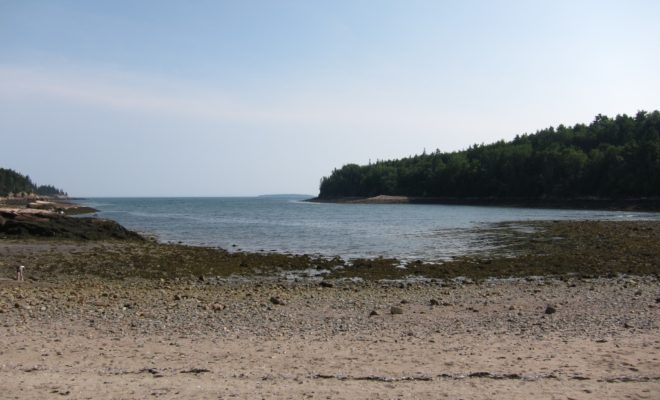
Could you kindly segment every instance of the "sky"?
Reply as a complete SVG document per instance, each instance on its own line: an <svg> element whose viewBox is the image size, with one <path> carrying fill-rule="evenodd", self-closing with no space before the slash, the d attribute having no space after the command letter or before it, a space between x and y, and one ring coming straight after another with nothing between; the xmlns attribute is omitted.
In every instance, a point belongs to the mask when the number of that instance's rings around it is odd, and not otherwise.
<svg viewBox="0 0 660 400"><path fill-rule="evenodd" d="M331 1L60 1L0 0L0 166L27 174L39 184L53 184L76 196L245 196L280 193L318 194L319 179L345 164L399 158L434 150L453 151L555 126L591 122L598 113L611 116L660 109L660 1L440 1L335 0Z"/></svg>

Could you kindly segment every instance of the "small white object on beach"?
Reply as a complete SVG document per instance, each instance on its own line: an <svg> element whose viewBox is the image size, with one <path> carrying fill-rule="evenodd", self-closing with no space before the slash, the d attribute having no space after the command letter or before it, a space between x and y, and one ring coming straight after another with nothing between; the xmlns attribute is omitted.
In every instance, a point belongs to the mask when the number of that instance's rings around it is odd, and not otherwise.
<svg viewBox="0 0 660 400"><path fill-rule="evenodd" d="M20 265L16 267L16 280L19 281L24 281L24 274L25 266L21 265Z"/></svg>

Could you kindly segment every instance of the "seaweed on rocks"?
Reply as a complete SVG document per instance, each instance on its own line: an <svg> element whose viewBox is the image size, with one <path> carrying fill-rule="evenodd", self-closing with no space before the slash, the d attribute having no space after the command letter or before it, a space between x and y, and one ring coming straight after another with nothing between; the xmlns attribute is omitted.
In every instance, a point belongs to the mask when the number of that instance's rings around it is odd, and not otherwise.
<svg viewBox="0 0 660 400"><path fill-rule="evenodd" d="M222 249L155 242L151 240L140 240L138 236L109 221L75 218L25 223L13 228L16 219L0 214L5 223L0 222L0 237L4 236L1 256L5 265L24 264L30 266L30 277L38 279L57 279L62 276L93 275L116 279L142 278L151 279L182 280L199 285L213 285L229 279L278 280L287 272L311 269L329 271L323 275L323 280L341 287L346 282L390 282L396 285L412 282L445 284L479 282L492 278L557 277L612 277L618 274L659 276L660 272L660 221L545 221L505 223L489 228L487 235L500 235L499 250L483 254L459 257L443 262L426 262L419 260L403 263L399 260L382 258L353 260L329 259L307 255L295 255L272 253L229 252ZM75 230L66 232L60 226L71 222L76 224ZM5 232L18 229L18 234L10 235ZM33 230L22 236L20 229ZM102 240L80 240L100 237ZM113 240L121 238L137 240Z"/></svg>

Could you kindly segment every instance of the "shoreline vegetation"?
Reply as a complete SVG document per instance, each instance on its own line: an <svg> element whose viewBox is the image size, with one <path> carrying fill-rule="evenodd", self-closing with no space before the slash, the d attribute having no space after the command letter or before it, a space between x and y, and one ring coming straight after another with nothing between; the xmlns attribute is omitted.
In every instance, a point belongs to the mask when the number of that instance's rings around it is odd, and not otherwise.
<svg viewBox="0 0 660 400"><path fill-rule="evenodd" d="M0 167L0 196L13 199L21 199L34 198L38 196L43 196L61 198L65 198L69 195L62 190L51 185L38 185L32 181L28 175L24 175L13 170Z"/></svg>
<svg viewBox="0 0 660 400"><path fill-rule="evenodd" d="M548 207L638 209L658 210L660 195L660 111L648 112L640 111L635 116L617 115L614 119L599 114L591 124L552 127L529 134L518 135L513 140L474 145L465 150L452 152L435 151L400 159L376 161L367 165L347 164L321 179L317 201L362 202L384 202L382 195L391 196L389 202L400 202Z"/></svg>

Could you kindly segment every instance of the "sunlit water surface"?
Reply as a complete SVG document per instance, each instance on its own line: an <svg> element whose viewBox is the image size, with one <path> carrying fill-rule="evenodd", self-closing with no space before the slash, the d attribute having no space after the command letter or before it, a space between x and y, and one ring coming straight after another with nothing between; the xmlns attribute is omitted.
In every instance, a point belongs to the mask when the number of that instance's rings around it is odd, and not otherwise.
<svg viewBox="0 0 660 400"><path fill-rule="evenodd" d="M660 213L594 211L439 205L381 204L332 204L303 202L301 197L215 198L100 198L86 199L81 202L99 209L97 216L114 220L130 229L156 236L160 241L219 247L232 251L240 250L257 252L272 251L350 258L367 257L391 257L403 260L421 259L431 261L487 250L492 245L477 229L497 222L528 220L594 219L611 220L660 219Z"/></svg>

